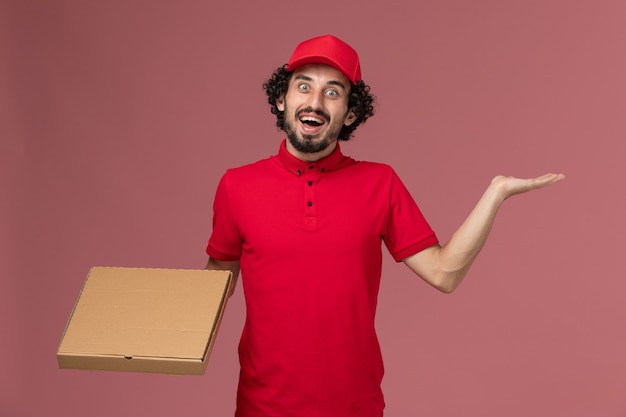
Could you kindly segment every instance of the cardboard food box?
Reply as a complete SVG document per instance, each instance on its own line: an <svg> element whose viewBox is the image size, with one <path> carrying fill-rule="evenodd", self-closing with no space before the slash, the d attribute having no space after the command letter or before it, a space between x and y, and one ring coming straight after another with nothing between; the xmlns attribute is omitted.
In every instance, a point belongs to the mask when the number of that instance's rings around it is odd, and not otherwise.
<svg viewBox="0 0 626 417"><path fill-rule="evenodd" d="M231 286L231 271L225 271L98 267L93 267L90 271L65 329L57 354L58 363L61 368L142 372L189 375L203 375L219 326Z"/></svg>

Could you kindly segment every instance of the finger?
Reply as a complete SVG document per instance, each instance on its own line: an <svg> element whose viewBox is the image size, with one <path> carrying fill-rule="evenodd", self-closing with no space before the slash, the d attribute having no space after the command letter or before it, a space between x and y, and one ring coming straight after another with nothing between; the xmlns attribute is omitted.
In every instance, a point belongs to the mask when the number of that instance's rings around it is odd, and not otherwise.
<svg viewBox="0 0 626 417"><path fill-rule="evenodd" d="M534 179L535 181L534 180L535 185L539 187L543 187L554 184L555 183L561 181L565 179L565 175L560 173L558 174L552 173L548 173Z"/></svg>

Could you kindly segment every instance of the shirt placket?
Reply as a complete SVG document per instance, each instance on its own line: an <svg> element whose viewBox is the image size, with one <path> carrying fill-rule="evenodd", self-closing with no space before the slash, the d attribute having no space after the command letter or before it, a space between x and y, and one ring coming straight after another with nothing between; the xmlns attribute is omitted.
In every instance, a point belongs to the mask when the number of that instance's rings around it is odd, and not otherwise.
<svg viewBox="0 0 626 417"><path fill-rule="evenodd" d="M311 165L307 166L302 175L304 182L304 197L305 227L309 230L315 230L318 226L318 186L321 174L324 170L312 163Z"/></svg>

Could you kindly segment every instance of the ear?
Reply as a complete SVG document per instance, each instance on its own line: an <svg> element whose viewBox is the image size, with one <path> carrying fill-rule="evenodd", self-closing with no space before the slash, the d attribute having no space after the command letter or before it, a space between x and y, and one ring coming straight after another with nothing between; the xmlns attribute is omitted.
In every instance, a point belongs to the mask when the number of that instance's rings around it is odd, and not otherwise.
<svg viewBox="0 0 626 417"><path fill-rule="evenodd" d="M356 114L351 110L348 113L344 122L344 125L348 126L352 124L357 118Z"/></svg>
<svg viewBox="0 0 626 417"><path fill-rule="evenodd" d="M281 95L281 96L277 98L275 102L277 107L279 111L284 112L284 107L285 109L284 102L284 95Z"/></svg>

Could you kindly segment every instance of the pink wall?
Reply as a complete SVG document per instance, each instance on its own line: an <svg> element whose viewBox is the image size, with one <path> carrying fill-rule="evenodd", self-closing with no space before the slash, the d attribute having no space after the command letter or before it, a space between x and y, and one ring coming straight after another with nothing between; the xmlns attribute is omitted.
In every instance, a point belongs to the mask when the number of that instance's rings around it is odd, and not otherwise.
<svg viewBox="0 0 626 417"><path fill-rule="evenodd" d="M495 173L530 176L553 170L568 174L566 183L507 201L481 258L459 290L449 297L435 292L387 255L377 324L388 370L384 381L389 416L626 416L626 270L624 266L626 118L626 5L625 1L490 0L386 1L364 7L362 1L269 2L235 0L226 2L72 1L7 0L0 5L0 211L0 338L0 415L14 417L52 415L100 417L113 415L170 416L232 416L238 367L235 351L244 314L241 287L233 297L205 377L189 377L58 370L55 354L63 328L90 265L201 268L205 262L204 247L209 234L213 192L223 170L275 153L282 134L276 131L260 85L275 68L285 62L298 40L331 32L353 44L361 54L365 79L379 99L378 112L343 149L354 157L390 163L399 172L441 238L448 239Z"/></svg>

